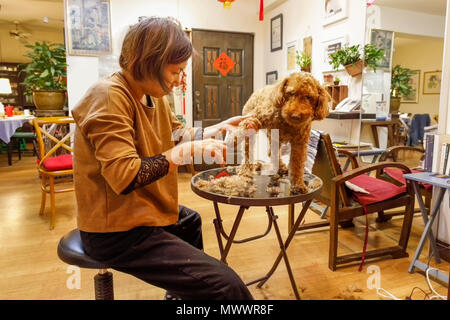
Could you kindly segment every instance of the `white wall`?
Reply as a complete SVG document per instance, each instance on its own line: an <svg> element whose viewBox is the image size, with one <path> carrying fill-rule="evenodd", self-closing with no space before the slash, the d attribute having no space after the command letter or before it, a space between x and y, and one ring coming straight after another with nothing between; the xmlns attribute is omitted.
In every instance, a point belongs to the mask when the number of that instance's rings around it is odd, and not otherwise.
<svg viewBox="0 0 450 320"><path fill-rule="evenodd" d="M263 66L262 42L263 23L258 20L259 14L259 0L234 1L230 9L223 9L222 4L217 1L193 0L186 1L178 0L131 0L127 1L115 0L110 0L111 6L111 22L113 50L113 56L117 58L120 54L122 40L128 27L137 22L139 16L172 16L176 18L182 23L183 27L214 30L247 32L255 34L254 47L254 88L256 89L264 85L264 70L259 66ZM84 93L98 78L99 59L95 57L82 57L68 56L68 82L69 108L73 108ZM186 95L186 117L188 125L192 125L192 90L189 64L188 71L188 83Z"/></svg>

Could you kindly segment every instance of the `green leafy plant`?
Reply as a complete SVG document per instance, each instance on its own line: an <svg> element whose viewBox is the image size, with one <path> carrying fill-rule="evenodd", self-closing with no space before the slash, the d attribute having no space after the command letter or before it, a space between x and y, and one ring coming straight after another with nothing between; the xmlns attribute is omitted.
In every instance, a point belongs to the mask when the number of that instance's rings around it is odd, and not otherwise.
<svg viewBox="0 0 450 320"><path fill-rule="evenodd" d="M329 64L332 65L334 70L338 70L340 66L354 65L356 63L360 60L362 56L360 44L351 46L345 43L344 47L331 54ZM379 65L384 54L384 49L379 49L374 45L366 44L364 47L364 57L365 63L375 71Z"/></svg>
<svg viewBox="0 0 450 320"><path fill-rule="evenodd" d="M410 82L412 74L412 70L408 68L404 68L397 64L392 70L391 81L391 96L395 98L399 98L402 96L406 96L410 95L412 91L412 87Z"/></svg>
<svg viewBox="0 0 450 320"><path fill-rule="evenodd" d="M306 52L302 51L301 52L297 51L296 52L296 64L302 69L306 69L310 68L312 61L311 57L308 56Z"/></svg>
<svg viewBox="0 0 450 320"><path fill-rule="evenodd" d="M359 45L348 46L348 44L345 44L344 47L331 54L330 55L330 65L332 65L334 70L338 70L341 65L344 66L352 64L354 64L360 60L361 53L360 52L360 45L358 44Z"/></svg>
<svg viewBox="0 0 450 320"><path fill-rule="evenodd" d="M375 73L376 69L380 64L384 55L385 51L384 49L379 49L376 45L366 44L364 48L364 59L368 66L372 68Z"/></svg>
<svg viewBox="0 0 450 320"><path fill-rule="evenodd" d="M336 76L334 80L334 82L339 83L340 83L341 79L340 78Z"/></svg>
<svg viewBox="0 0 450 320"><path fill-rule="evenodd" d="M29 63L21 65L25 68L21 72L27 73L24 80L21 84L27 88L27 93L30 94L34 90L67 90L66 79L66 52L63 44L49 44L44 41L42 43L37 42L33 45L26 45L27 48L31 49L25 56L29 57L32 61Z"/></svg>

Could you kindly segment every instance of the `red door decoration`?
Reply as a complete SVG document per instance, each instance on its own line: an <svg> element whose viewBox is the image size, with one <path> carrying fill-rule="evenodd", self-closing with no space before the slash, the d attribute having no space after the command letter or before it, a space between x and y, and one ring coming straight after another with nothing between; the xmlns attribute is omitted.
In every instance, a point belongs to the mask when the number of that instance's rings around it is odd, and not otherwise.
<svg viewBox="0 0 450 320"><path fill-rule="evenodd" d="M260 0L260 7L259 16L259 20L262 21L264 20L264 9L263 0Z"/></svg>
<svg viewBox="0 0 450 320"><path fill-rule="evenodd" d="M213 66L224 76L225 76L234 68L235 64L235 62L224 52L222 52L217 59L213 62Z"/></svg>

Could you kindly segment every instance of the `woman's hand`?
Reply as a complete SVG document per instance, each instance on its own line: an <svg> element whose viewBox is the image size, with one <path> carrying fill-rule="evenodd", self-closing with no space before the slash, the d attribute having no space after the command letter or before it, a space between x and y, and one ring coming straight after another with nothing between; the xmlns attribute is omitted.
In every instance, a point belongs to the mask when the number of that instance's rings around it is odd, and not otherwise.
<svg viewBox="0 0 450 320"><path fill-rule="evenodd" d="M215 125L205 128L203 134L203 138L209 138L216 137L220 135L224 136L226 132L231 132L231 133L235 132L238 128L239 124L243 121L252 117L253 115L249 114L244 116L235 116ZM248 121L246 126L247 130L252 129L256 131L258 130L256 123L252 121Z"/></svg>
<svg viewBox="0 0 450 320"><path fill-rule="evenodd" d="M203 140L200 140L183 142L178 144L173 148L163 153L163 154L170 163L170 170L175 168L180 165L191 163L194 156L194 161L201 163L204 161L209 164L213 163L217 163L223 166L225 165L226 149L226 143L220 140L210 139Z"/></svg>

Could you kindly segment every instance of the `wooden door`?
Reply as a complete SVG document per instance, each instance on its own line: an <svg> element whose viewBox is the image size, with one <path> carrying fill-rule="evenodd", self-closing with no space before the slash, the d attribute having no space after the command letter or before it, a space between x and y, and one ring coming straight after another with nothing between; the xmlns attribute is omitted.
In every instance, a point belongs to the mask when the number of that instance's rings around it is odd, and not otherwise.
<svg viewBox="0 0 450 320"><path fill-rule="evenodd" d="M242 114L242 109L245 103L248 99L253 91L253 56L254 38L253 34L212 31L192 29L192 39L193 45L198 54L193 54L193 121L202 121L202 127L206 127L212 125L236 115ZM226 54L234 63L233 67L229 72L224 75L213 64L222 53Z"/></svg>

